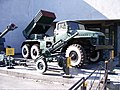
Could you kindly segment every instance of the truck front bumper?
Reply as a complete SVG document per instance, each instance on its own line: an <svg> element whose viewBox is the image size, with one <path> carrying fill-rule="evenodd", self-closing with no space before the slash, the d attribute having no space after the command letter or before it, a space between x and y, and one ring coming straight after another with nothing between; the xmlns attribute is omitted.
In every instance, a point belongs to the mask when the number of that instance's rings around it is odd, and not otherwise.
<svg viewBox="0 0 120 90"><path fill-rule="evenodd" d="M95 50L111 50L115 48L111 45L96 45L95 48Z"/></svg>

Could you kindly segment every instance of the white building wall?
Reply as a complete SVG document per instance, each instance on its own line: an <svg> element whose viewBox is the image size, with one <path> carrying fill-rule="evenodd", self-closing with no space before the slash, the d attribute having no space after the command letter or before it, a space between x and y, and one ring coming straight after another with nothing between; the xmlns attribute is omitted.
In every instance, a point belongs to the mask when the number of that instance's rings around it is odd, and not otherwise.
<svg viewBox="0 0 120 90"><path fill-rule="evenodd" d="M18 29L17 29L14 31L9 33L4 37L6 37L6 41L5 45L9 45L16 48L16 53L21 53L21 49L20 47L25 38L23 37L22 32L25 28L30 22L37 12L42 9L44 10L48 10L54 12L56 12L55 13L57 17L56 21L61 20L69 19L70 20L89 20L110 19L120 19L120 12L119 14L120 8L120 0L106 0L108 1L102 0L0 0L0 32L2 32L6 27L9 23L15 23L18 25Z"/></svg>
<svg viewBox="0 0 120 90"><path fill-rule="evenodd" d="M17 53L21 53L21 45L25 38L23 36L22 32L32 19L37 12L39 10L34 9L35 5L34 4L36 3L32 2L35 0L0 0L0 10L1 8L0 13L0 32L4 31L4 30L8 24L13 23L14 23L19 27L13 31L12 31L5 35L6 43L5 41L5 46L10 45L11 47L15 47L15 52Z"/></svg>
<svg viewBox="0 0 120 90"><path fill-rule="evenodd" d="M88 2L88 4L99 12L103 14L103 15L109 19L120 19L120 12L119 14L120 10L120 0L84 0L87 4Z"/></svg>

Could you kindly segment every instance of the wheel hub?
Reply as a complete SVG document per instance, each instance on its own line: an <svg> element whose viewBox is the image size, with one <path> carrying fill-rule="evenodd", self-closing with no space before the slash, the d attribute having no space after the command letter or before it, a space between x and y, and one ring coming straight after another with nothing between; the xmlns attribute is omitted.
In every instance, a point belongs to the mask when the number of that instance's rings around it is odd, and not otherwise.
<svg viewBox="0 0 120 90"><path fill-rule="evenodd" d="M27 51L24 47L23 52L25 56L27 53Z"/></svg>
<svg viewBox="0 0 120 90"><path fill-rule="evenodd" d="M38 67L41 71L43 68L43 64L41 62L38 64Z"/></svg>
<svg viewBox="0 0 120 90"><path fill-rule="evenodd" d="M37 56L37 52L34 48L33 53L33 55Z"/></svg>
<svg viewBox="0 0 120 90"><path fill-rule="evenodd" d="M92 52L90 56L92 58L98 57L97 56L97 52Z"/></svg>
<svg viewBox="0 0 120 90"><path fill-rule="evenodd" d="M69 56L70 56L72 61L75 62L77 62L78 58L78 54L74 51L71 51Z"/></svg>

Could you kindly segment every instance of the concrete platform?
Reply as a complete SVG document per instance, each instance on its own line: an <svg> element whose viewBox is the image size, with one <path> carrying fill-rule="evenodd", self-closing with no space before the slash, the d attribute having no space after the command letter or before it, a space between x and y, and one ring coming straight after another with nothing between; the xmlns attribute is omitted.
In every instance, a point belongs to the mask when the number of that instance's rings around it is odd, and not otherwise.
<svg viewBox="0 0 120 90"><path fill-rule="evenodd" d="M58 63L49 63L48 68L48 69L45 73L44 75L43 75L36 71L35 66L36 65L29 65L28 67L20 66L14 66L14 69L7 69L7 67L0 67L0 73L7 74L12 76L24 78L29 79L33 79L37 81L45 81L49 83L49 82L65 84L68 84L69 88L68 86L69 89L72 85L83 77L85 77L85 78L91 74L98 66L102 66L100 67L104 68L104 63L102 60L102 62L94 64L85 65L84 68L79 69L75 68L71 68L70 70L70 74L75 78L64 78L62 77L63 73L62 69L56 64ZM108 79L110 79L112 86L113 87L108 87L113 89L110 90L114 90L113 88L115 88L115 90L119 90L120 90L120 67L116 67L116 65L118 62L118 58L116 58L113 62L113 70L111 71L115 71L115 74L110 74L108 75ZM103 76L104 78L104 69L100 69L99 71L96 71L87 81L89 87L92 81L93 82L94 80L95 85L98 84L98 83ZM109 86L111 86L110 84Z"/></svg>

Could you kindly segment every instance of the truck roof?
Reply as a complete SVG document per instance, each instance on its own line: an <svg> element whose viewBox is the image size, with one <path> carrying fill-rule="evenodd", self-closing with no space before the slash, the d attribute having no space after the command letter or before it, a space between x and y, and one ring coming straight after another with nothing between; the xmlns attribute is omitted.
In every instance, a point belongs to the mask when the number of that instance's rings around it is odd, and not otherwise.
<svg viewBox="0 0 120 90"><path fill-rule="evenodd" d="M79 23L81 22L70 20L63 20L61 21L57 21L61 23L62 22L74 22Z"/></svg>

